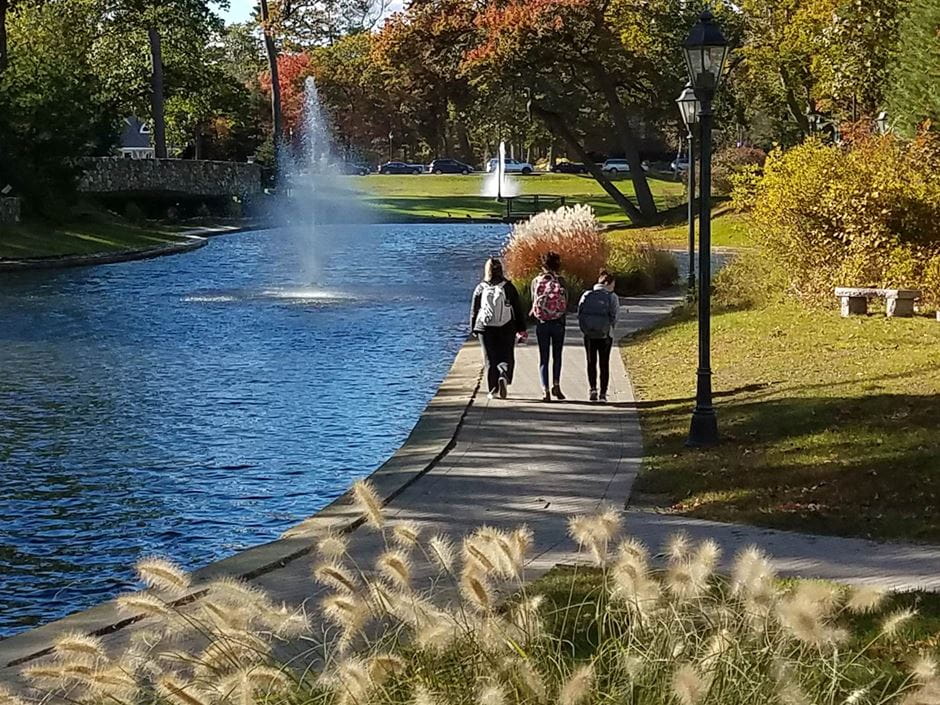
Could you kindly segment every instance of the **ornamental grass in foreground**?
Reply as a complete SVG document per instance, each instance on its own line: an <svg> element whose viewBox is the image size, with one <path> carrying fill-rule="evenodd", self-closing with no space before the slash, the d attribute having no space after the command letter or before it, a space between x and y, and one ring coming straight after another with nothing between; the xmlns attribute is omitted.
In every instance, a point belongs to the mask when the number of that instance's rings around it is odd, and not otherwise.
<svg viewBox="0 0 940 705"><path fill-rule="evenodd" d="M387 521L370 485L360 482L353 492L370 528L383 536L385 549L373 566L358 566L343 535L322 536L313 579L320 587L316 617L288 609L246 584L226 579L198 587L206 596L188 605L172 604L192 589L186 574L162 559L142 561L137 570L152 590L119 600L130 613L148 615L149 628L138 630L131 646L118 655L108 654L99 639L76 635L60 638L53 659L24 671L34 682L75 702L191 705L277 703L444 705L506 705L512 703L583 705L598 703L646 704L917 705L940 703L940 681L932 654L910 651L901 667L882 656L887 644L895 654L905 653L911 610L878 614L885 596L878 590L812 582L781 583L767 558L755 547L738 554L728 577L715 575L721 548L711 541L695 544L679 535L655 558L641 543L621 535L621 516L614 509L570 519L570 534L589 563L555 574L550 592L525 581L534 536L523 526L508 531L485 526L458 541L445 535L423 536L416 523ZM861 641L850 632L855 614L879 622L871 637ZM288 642L303 646L287 664L276 658ZM0 702L9 705L17 700L7 695Z"/></svg>

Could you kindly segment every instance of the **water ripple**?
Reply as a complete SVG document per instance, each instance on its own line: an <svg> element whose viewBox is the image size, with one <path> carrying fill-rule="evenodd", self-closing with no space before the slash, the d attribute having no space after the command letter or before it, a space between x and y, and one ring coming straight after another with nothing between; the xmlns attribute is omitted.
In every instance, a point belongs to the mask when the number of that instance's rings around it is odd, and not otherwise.
<svg viewBox="0 0 940 705"><path fill-rule="evenodd" d="M336 498L353 480L374 470L402 443L448 369L466 334L467 298L486 256L503 242L505 228L485 226L376 226L330 232L330 253L317 249L315 238L276 230L215 238L208 247L183 256L94 268L4 275L0 283L0 635L9 635L95 603L134 585L130 567L142 554L163 553L192 568L272 538ZM305 271L298 263L315 262Z"/></svg>

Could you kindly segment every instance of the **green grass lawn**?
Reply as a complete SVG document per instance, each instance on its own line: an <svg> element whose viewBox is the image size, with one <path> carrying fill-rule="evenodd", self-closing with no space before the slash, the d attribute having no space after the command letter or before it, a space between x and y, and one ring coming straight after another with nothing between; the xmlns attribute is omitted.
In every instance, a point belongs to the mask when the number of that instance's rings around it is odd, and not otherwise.
<svg viewBox="0 0 940 705"><path fill-rule="evenodd" d="M688 224L684 222L680 224L651 227L638 227L618 228L610 231L609 235L613 239L637 240L652 243L663 248L686 248L688 244ZM734 212L727 206L717 206L713 212L712 229L712 245L716 247L729 247L734 248L747 247L752 245L743 215Z"/></svg>
<svg viewBox="0 0 940 705"><path fill-rule="evenodd" d="M9 226L0 226L0 258L28 258L71 255L82 255L136 249L145 249L180 241L179 237L163 230L138 228L128 224L93 222L63 225L54 225L37 222L26 222Z"/></svg>
<svg viewBox="0 0 940 705"><path fill-rule="evenodd" d="M388 220L403 216L414 217L467 217L484 218L504 213L505 207L493 198L481 196L485 174L478 173L467 176L455 175L371 175L363 177L345 177L349 186L362 192L368 203ZM546 174L513 177L522 194L540 194L566 197L568 204L585 203L592 206L601 221L610 222L626 221L626 216L592 178L583 176ZM650 178L650 183L659 208L673 207L683 202L684 184ZM620 179L617 184L626 195L633 196L632 183L627 179Z"/></svg>
<svg viewBox="0 0 940 705"><path fill-rule="evenodd" d="M648 460L635 486L634 502L650 502L688 516L831 534L940 542L940 324L927 318L887 319L880 315L842 320L836 311L808 311L790 302L753 310L715 312L713 319L714 386L722 443L713 449L691 450L684 447L693 403L696 359L696 322L687 310L655 329L625 342L623 352L636 388Z"/></svg>

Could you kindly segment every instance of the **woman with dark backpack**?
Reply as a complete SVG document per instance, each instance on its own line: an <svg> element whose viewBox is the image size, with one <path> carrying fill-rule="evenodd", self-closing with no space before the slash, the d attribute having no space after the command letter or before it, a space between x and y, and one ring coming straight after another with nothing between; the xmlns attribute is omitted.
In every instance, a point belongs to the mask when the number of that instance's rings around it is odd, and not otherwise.
<svg viewBox="0 0 940 705"><path fill-rule="evenodd" d="M487 382L490 400L497 394L504 400L507 395L507 388L512 382L514 367L514 348L517 336L521 341L527 338L525 313L518 292L512 283L504 277L501 261L496 258L491 258L486 261L483 281L477 285L472 298L471 321L472 330L482 342L487 368Z"/></svg>
<svg viewBox="0 0 940 705"><path fill-rule="evenodd" d="M560 400L566 399L560 388L563 349L565 337L567 304L567 285L559 273L561 262L560 255L550 250L541 257L542 271L531 283L531 293L532 303L531 314L536 320L536 336L539 348L540 365L539 369L543 396L543 401L551 401L553 395ZM552 360L552 385L549 389L548 373L550 356Z"/></svg>
<svg viewBox="0 0 940 705"><path fill-rule="evenodd" d="M584 293L578 305L579 326L583 334L587 361L587 372L590 390L590 401L606 402L609 380L609 360L613 342L611 331L616 325L619 307L619 297L614 293L615 279L607 270L601 269L598 280L593 289ZM600 390L598 394L597 375L598 363L600 367Z"/></svg>

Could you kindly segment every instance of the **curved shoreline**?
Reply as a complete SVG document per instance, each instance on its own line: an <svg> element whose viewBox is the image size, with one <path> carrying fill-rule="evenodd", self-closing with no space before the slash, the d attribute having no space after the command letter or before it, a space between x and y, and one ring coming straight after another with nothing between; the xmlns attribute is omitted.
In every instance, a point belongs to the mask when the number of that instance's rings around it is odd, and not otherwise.
<svg viewBox="0 0 940 705"><path fill-rule="evenodd" d="M0 273L71 268L128 262L186 253L202 248L208 244L209 238L222 235L263 228L261 224L251 223L241 226L196 228L174 234L183 241L142 249L135 249L79 255L69 255L0 260Z"/></svg>
<svg viewBox="0 0 940 705"><path fill-rule="evenodd" d="M369 476L383 502L387 503L436 466L453 447L479 386L482 369L477 341L468 341L459 350L450 369L405 441L393 455ZM209 564L193 572L193 590L173 604L186 604L202 596L200 585L223 576L249 580L280 568L311 553L315 547L314 533L325 525L349 534L362 524L362 519L348 520L352 494L348 491L301 523L287 530L279 539L247 549ZM80 633L98 636L114 633L139 621L141 617L120 612L110 599L93 607L76 612L63 618L0 640L0 682L13 682L19 666L49 654L56 639L67 633Z"/></svg>

